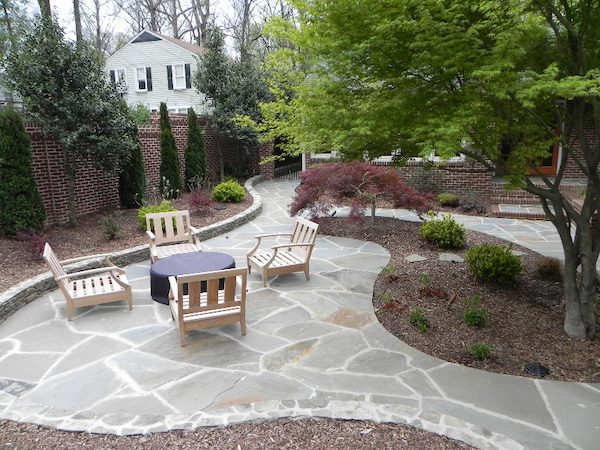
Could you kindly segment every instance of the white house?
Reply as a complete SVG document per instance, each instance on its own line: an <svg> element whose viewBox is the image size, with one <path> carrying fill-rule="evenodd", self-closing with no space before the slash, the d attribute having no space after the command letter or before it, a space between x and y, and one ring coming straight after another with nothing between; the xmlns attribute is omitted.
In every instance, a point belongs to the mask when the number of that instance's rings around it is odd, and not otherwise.
<svg viewBox="0 0 600 450"><path fill-rule="evenodd" d="M207 100L204 95L198 93L192 85L192 80L197 69L198 58L205 50L201 47L190 43L149 31L144 30L106 60L106 69L112 81L122 83L125 88L124 98L129 105L143 104L152 111L158 111L161 102L166 102L169 111L185 113L192 106L198 115L210 112Z"/></svg>

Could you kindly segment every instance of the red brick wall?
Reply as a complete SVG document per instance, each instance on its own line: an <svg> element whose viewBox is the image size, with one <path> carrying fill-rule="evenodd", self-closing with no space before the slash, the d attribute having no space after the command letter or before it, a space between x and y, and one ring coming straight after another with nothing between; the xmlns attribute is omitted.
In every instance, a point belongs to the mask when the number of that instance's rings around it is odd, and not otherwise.
<svg viewBox="0 0 600 450"><path fill-rule="evenodd" d="M33 173L42 197L49 225L66 223L68 219L68 205L67 180L63 162L64 157L62 147L43 133L37 125L27 124L26 129L32 140L32 163ZM118 178L105 176L102 171L89 164L81 164L77 170L76 189L77 215L83 215L116 208L119 204ZM231 165L250 164L249 173L255 174L260 172L258 151L250 152L248 158L239 142L219 134L212 122L206 118L199 118L199 124L203 126L207 168L207 175L214 181L219 180L220 154L222 150L224 162ZM140 128L140 140L142 147L148 187L147 193L158 193L160 161L160 134L158 114L152 114L149 124ZM187 116L183 114L172 114L169 118L178 149L182 176L184 172L184 155L187 144Z"/></svg>
<svg viewBox="0 0 600 450"><path fill-rule="evenodd" d="M67 177L63 162L64 156L61 146L48 137L44 135L40 128L32 125L27 125L26 129L32 139L32 168L44 205L48 224L66 223L68 219L68 200ZM83 215L99 211L117 206L119 201L117 179L106 176L101 170L95 168L90 164L81 164L77 171L76 188L76 207L77 215Z"/></svg>

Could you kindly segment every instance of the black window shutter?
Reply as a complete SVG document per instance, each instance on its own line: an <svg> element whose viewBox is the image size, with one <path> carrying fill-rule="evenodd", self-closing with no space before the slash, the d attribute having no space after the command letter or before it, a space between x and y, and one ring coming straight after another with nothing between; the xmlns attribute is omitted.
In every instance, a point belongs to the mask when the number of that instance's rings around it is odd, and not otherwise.
<svg viewBox="0 0 600 450"><path fill-rule="evenodd" d="M169 90L173 90L173 76L172 67L171 65L167 65L167 74L168 88Z"/></svg>
<svg viewBox="0 0 600 450"><path fill-rule="evenodd" d="M116 83L115 71L114 70L110 70L110 79L112 83Z"/></svg>
<svg viewBox="0 0 600 450"><path fill-rule="evenodd" d="M148 91L152 91L152 80L151 69L150 67L146 67L147 88Z"/></svg>
<svg viewBox="0 0 600 450"><path fill-rule="evenodd" d="M191 87L191 69L190 64L185 64L185 75L186 85L186 89L190 89Z"/></svg>

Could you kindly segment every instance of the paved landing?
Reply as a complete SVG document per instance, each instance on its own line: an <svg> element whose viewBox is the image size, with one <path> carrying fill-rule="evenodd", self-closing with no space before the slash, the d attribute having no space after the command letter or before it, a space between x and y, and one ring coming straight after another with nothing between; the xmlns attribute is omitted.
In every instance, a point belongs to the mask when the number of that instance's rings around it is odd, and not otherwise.
<svg viewBox="0 0 600 450"><path fill-rule="evenodd" d="M72 323L65 320L65 301L57 290L29 304L0 325L0 417L49 425L62 429L121 434L143 433L288 416L320 416L406 423L463 440L482 448L596 448L600 438L600 385L548 382L483 372L447 363L419 352L386 332L376 320L371 301L374 280L390 258L386 250L376 244L356 240L319 236L311 265L311 280L307 283L302 273L276 277L265 290L258 274L251 273L247 308L248 334L241 337L238 325L189 333L186 347L179 347L178 336L167 306L151 301L149 289L149 263L131 265L125 269L134 289L134 310L116 303L77 310ZM255 234L290 230L292 221L285 212L296 184L284 181L259 184L257 189L264 197L264 212L257 219L229 233L204 242L205 249L226 252L236 257L238 266L245 264L244 255L253 245ZM471 228L541 247L554 245L550 225L465 217L461 219ZM389 211L398 217L409 214L402 211Z"/></svg>

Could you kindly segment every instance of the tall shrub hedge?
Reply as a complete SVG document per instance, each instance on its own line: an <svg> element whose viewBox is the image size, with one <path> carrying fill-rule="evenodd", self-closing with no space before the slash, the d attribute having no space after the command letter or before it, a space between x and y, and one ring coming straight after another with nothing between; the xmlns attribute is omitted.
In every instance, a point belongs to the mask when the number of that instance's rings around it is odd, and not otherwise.
<svg viewBox="0 0 600 450"><path fill-rule="evenodd" d="M168 180L169 186L173 193L173 197L177 197L181 191L182 187L182 181L180 171L179 161L175 139L172 132L168 114L166 103L161 103L160 108L160 139L161 153L160 176L161 177L160 188L162 193L165 187L163 179Z"/></svg>
<svg viewBox="0 0 600 450"><path fill-rule="evenodd" d="M137 144L133 148L128 162L124 167L119 177L119 193L121 204L128 208L132 208L137 207L143 203L146 187L146 178L143 157L139 140L138 129L136 124L134 132L138 140Z"/></svg>
<svg viewBox="0 0 600 450"><path fill-rule="evenodd" d="M45 215L41 198L31 168L32 159L30 138L26 132L20 115L11 108L0 112L0 231L8 236L13 236L20 232L33 232L43 230Z"/></svg>
<svg viewBox="0 0 600 450"><path fill-rule="evenodd" d="M185 154L185 182L189 187L194 180L201 180L205 178L205 152L204 141L201 129L198 125L196 113L191 107L188 112L188 143Z"/></svg>

